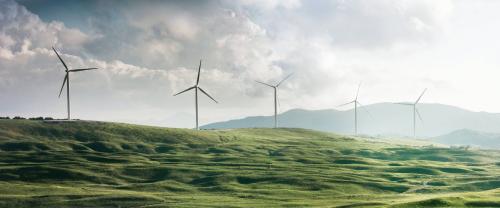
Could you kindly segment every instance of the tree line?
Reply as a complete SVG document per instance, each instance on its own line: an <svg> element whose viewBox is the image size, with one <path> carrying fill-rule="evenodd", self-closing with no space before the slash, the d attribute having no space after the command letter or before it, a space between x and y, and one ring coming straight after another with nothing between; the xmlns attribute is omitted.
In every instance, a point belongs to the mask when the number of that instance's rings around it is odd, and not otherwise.
<svg viewBox="0 0 500 208"><path fill-rule="evenodd" d="M3 116L5 117L0 116L0 120L12 120L10 119L15 120L55 120L51 117L33 117L27 118L19 116L12 117L12 118L8 116Z"/></svg>

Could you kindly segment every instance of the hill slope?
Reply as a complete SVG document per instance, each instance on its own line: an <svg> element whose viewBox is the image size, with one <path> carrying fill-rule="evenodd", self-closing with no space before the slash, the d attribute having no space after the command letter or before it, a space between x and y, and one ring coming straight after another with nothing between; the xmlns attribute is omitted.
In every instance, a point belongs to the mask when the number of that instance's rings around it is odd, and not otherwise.
<svg viewBox="0 0 500 208"><path fill-rule="evenodd" d="M433 138L432 141L434 141L443 144L461 146L468 145L486 149L500 149L500 134L496 133L488 133L482 132L466 129L461 129L452 132L448 134Z"/></svg>
<svg viewBox="0 0 500 208"><path fill-rule="evenodd" d="M350 138L337 135L301 129L242 129L226 131L196 131L99 122L76 122L46 123L34 121L0 120L0 207L216 207L221 205L235 207L319 206L338 207L378 207L383 206L394 207L471 206L500 206L496 197L500 192L500 170L498 160L499 152L467 151L456 149L405 146Z"/></svg>
<svg viewBox="0 0 500 208"><path fill-rule="evenodd" d="M418 107L423 119L423 123L417 120L417 132L418 136L427 137L434 137L446 134L459 129L469 129L477 131L500 133L500 126L495 124L500 123L500 114L494 113L478 112L474 112L452 106L437 104L419 104ZM376 135L391 135L412 136L413 132L412 115L412 109L407 106L397 105L390 103L377 103L379 104L368 105L358 109L358 130L361 134ZM347 134L352 134L354 127L354 113L353 109L342 111L332 109L322 110L312 110L294 109L278 115L280 127L303 128L312 129L322 131L335 132ZM201 127L207 129L216 129L266 127L271 127L273 124L273 116L258 116L209 124Z"/></svg>

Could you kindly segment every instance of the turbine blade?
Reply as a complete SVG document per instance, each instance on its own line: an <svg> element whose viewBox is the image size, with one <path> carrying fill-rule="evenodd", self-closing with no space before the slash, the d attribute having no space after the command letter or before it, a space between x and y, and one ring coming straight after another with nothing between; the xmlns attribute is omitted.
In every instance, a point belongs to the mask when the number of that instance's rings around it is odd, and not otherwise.
<svg viewBox="0 0 500 208"><path fill-rule="evenodd" d="M201 70L201 66L202 60L200 60L198 72L196 84L197 86L199 83Z"/></svg>
<svg viewBox="0 0 500 208"><path fill-rule="evenodd" d="M275 87L271 85L263 82L257 81L256 82L273 88Z"/></svg>
<svg viewBox="0 0 500 208"><path fill-rule="evenodd" d="M350 101L350 102L342 104L337 106L338 107L344 106L355 102L356 101Z"/></svg>
<svg viewBox="0 0 500 208"><path fill-rule="evenodd" d="M82 68L80 69L73 69L69 70L70 72L74 72L83 71L90 70L99 69L97 68Z"/></svg>
<svg viewBox="0 0 500 208"><path fill-rule="evenodd" d="M61 95L65 84L68 78L68 75L66 74L63 81L60 91L58 98L59 96L59 99Z"/></svg>
<svg viewBox="0 0 500 208"><path fill-rule="evenodd" d="M292 73L287 76L276 85L277 88L279 85L280 85L286 80L294 74Z"/></svg>
<svg viewBox="0 0 500 208"><path fill-rule="evenodd" d="M415 102L415 104L417 104L424 94L426 92L427 88L425 88L421 94Z"/></svg>
<svg viewBox="0 0 500 208"><path fill-rule="evenodd" d="M173 95L174 96L176 96L183 93L195 88L195 86L194 86L192 87L191 87L178 93Z"/></svg>
<svg viewBox="0 0 500 208"><path fill-rule="evenodd" d="M52 47L53 50L56 54L59 59L65 68L67 72L68 70L68 68L66 64L55 49L56 48Z"/></svg>
<svg viewBox="0 0 500 208"><path fill-rule="evenodd" d="M400 102L396 103L392 103L395 104L402 105L413 106L414 104L413 103L403 102Z"/></svg>
<svg viewBox="0 0 500 208"><path fill-rule="evenodd" d="M358 87L355 99L356 101L358 98L359 92L361 84L361 81L358 86Z"/></svg>
<svg viewBox="0 0 500 208"><path fill-rule="evenodd" d="M366 109L366 107L360 103L361 102L356 101L363 110L372 118L373 118L372 114L367 110L369 109Z"/></svg>
<svg viewBox="0 0 500 208"><path fill-rule="evenodd" d="M418 116L419 120L423 123L423 120L417 108L415 108L416 112L416 113Z"/></svg>
<svg viewBox="0 0 500 208"><path fill-rule="evenodd" d="M201 88L199 86L198 89L201 89L199 90L215 102L218 103L218 101L217 101L206 92Z"/></svg>

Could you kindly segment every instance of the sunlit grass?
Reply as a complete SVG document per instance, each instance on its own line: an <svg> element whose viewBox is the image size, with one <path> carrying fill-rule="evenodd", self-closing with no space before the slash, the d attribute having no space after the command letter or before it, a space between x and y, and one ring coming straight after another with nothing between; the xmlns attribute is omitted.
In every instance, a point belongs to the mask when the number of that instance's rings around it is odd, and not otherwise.
<svg viewBox="0 0 500 208"><path fill-rule="evenodd" d="M90 122L44 123L40 121L0 120L0 206L5 207L188 207L212 206L249 207L307 206L330 207L342 206L379 207L429 207L498 206L500 202L500 177L498 152L430 147L418 147L355 139L339 135L301 129L242 129L222 131L195 131L112 123Z"/></svg>

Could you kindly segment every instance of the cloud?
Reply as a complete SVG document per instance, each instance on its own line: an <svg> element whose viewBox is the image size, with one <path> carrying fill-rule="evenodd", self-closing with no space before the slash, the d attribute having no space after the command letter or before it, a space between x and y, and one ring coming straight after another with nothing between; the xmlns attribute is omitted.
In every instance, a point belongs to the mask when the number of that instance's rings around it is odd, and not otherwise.
<svg viewBox="0 0 500 208"><path fill-rule="evenodd" d="M5 57L10 56L7 54L21 53L34 48L47 48L53 46L60 46L64 45L68 50L75 50L91 39L85 34L76 29L70 29L65 27L63 23L57 22L46 23L40 20L38 16L27 11L25 7L21 6L14 2L9 0L3 0L0 9L0 44L2 53Z"/></svg>
<svg viewBox="0 0 500 208"><path fill-rule="evenodd" d="M293 9L297 8L301 6L302 2L301 0L240 0L242 1L238 1L238 3L244 6L249 6L256 7L263 10L273 10L279 8L289 9Z"/></svg>
<svg viewBox="0 0 500 208"><path fill-rule="evenodd" d="M377 80L394 82L379 72L396 74L400 77L405 77L405 72L399 72L395 65L381 62L379 58L397 56L404 48L419 49L439 37L446 26L452 7L449 1L363 1L258 1L243 0L210 2L162 1L97 1L93 11L84 13L92 15L83 17L86 30L76 27L69 27L59 21L44 21L14 1L3 1L0 8L0 99L7 101L0 104L1 113L16 114L28 112L32 115L64 115L64 101L56 98L63 78L62 67L49 47L56 45L71 67L96 66L100 70L78 73L71 76L74 114L81 118L109 120L176 123L176 121L165 122L165 118L171 119L175 116L192 112L192 93L176 97L170 95L194 84L199 59L203 59L201 86L222 103L216 105L202 97L202 123L211 121L267 113L272 91L255 84L255 80L275 83L290 73L296 74L280 87L281 107L285 109L297 107L318 108L329 108L351 94L344 91L353 88L363 78L367 86L385 88L388 84L380 84ZM423 77L416 76L411 79L417 81ZM190 122L178 121L184 125Z"/></svg>
<svg viewBox="0 0 500 208"><path fill-rule="evenodd" d="M347 49L388 49L402 44L423 43L435 40L447 25L453 9L452 1L440 1L390 0L372 1L368 0L336 1L320 0L303 2L300 7L293 10L282 10L278 12L270 12L257 15L263 15L259 19L267 28L271 28L270 32L275 36L291 35L285 33L293 33L300 38L320 38L329 39L330 44Z"/></svg>
<svg viewBox="0 0 500 208"><path fill-rule="evenodd" d="M0 60L0 94L2 114L30 116L41 115L59 117L65 116L65 99L56 99L64 75L62 66L50 47L55 44L58 48L63 58L70 68L89 67L98 67L99 70L74 73L70 76L71 82L72 103L73 115L78 118L125 121L165 121L161 118L169 118L182 112L186 107L184 99L189 95L175 99L171 97L173 93L193 85L196 74L196 60L192 60L189 68L181 66L165 69L144 67L126 63L120 60L102 60L78 55L83 52L73 50L78 47L85 48L88 44L98 40L74 28L67 28L62 22L43 22L36 16L14 2L8 1L9 6L1 8L5 11L1 13L9 16L9 24L0 24L0 30L6 35L0 36L0 48L2 48ZM237 83L239 78L228 71L212 67L208 68L203 67L202 86L219 100L225 100L218 95L227 89L227 83ZM72 36L72 34L83 34L72 38L87 37L84 41L67 40L58 36ZM178 125L182 126L189 122L177 121ZM22 28L17 26L27 24L31 26ZM45 37L47 31L54 36ZM170 109L172 108L179 109L179 113ZM230 91L229 96L237 94ZM177 123L169 120L168 124Z"/></svg>

